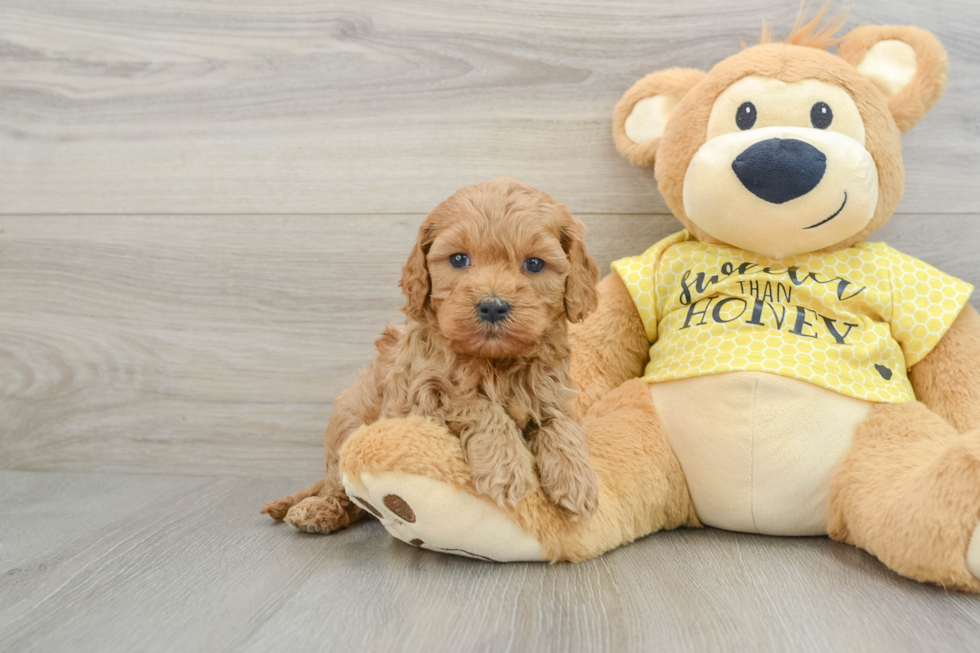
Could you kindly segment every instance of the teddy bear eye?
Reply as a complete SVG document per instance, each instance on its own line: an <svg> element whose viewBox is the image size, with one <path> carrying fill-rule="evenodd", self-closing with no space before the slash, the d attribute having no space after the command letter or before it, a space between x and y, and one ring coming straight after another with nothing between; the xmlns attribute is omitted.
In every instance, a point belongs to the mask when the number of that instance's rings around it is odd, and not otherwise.
<svg viewBox="0 0 980 653"><path fill-rule="evenodd" d="M829 105L823 102L817 102L811 107L810 117L811 123L814 128L821 129L827 129L831 124L833 120L833 113Z"/></svg>
<svg viewBox="0 0 980 653"><path fill-rule="evenodd" d="M736 124L740 130L747 130L754 126L757 119L757 111L755 105L750 102L745 102L739 106L736 115Z"/></svg>
<svg viewBox="0 0 980 653"><path fill-rule="evenodd" d="M458 269L462 269L468 267L470 263L470 258L465 254L461 253L457 253L450 256L449 259L450 265L454 268Z"/></svg>

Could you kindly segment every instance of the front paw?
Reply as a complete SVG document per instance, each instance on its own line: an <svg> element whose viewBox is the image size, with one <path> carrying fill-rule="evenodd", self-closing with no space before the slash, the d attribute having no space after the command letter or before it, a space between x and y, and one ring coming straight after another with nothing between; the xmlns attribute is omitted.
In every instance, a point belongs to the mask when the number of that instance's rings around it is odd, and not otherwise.
<svg viewBox="0 0 980 653"><path fill-rule="evenodd" d="M533 490L535 483L533 467L523 451L508 452L508 455L486 455L477 448L468 447L468 454L473 482L477 493L488 496L501 507L516 505Z"/></svg>
<svg viewBox="0 0 980 653"><path fill-rule="evenodd" d="M596 510L598 502L598 490L597 479L587 457L570 455L562 451L540 451L537 460L542 488L555 504L570 512L572 521L577 521L590 518Z"/></svg>

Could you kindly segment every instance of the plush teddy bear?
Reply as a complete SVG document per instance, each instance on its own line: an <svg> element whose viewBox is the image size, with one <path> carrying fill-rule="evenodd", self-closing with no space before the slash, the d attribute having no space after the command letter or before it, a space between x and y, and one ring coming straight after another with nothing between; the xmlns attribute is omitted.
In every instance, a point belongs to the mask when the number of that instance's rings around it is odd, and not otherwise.
<svg viewBox="0 0 980 653"><path fill-rule="evenodd" d="M820 28L816 20L795 28L787 43L762 42L721 61L708 72L672 68L648 75L628 90L614 111L614 135L619 151L635 165L653 166L661 194L686 229L654 245L641 255L617 261L600 286L600 307L572 331L573 375L580 388L579 407L600 489L598 509L590 521L575 522L538 490L512 508L501 508L475 493L458 438L425 419L388 420L360 429L344 446L341 464L348 494L379 517L390 534L416 546L495 560L583 560L661 529L699 525L775 535L825 535L864 548L905 577L980 592L980 316L967 302L973 287L869 237L891 217L902 195L904 179L900 135L920 121L944 92L948 62L937 38L915 27L859 27L840 40L837 55L828 52L838 25Z"/></svg>

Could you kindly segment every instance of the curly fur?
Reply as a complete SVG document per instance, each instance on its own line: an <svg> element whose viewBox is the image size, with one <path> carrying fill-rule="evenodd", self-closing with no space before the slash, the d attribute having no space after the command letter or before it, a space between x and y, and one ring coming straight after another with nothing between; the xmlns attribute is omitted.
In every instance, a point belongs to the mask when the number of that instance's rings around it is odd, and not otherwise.
<svg viewBox="0 0 980 653"><path fill-rule="evenodd" d="M476 490L502 505L514 505L535 487L531 447L543 487L551 499L578 519L594 512L598 493L585 435L573 415L574 386L569 369L568 321L579 322L594 310L598 302L596 283L600 271L584 247L584 227L550 196L514 180L504 179L464 188L442 203L423 222L399 283L406 297L404 326L388 326L377 341L378 356L361 372L357 383L338 395L325 438L326 478L293 496L269 503L262 511L308 532L329 532L350 524L365 513L345 495L339 470L339 452L345 440L360 427L383 419L420 416L447 426L461 439ZM488 296L505 300L512 308L505 321L491 324L478 320L476 304ZM545 260L545 269L535 275L523 270L523 263L529 256ZM467 269L452 268L448 258L454 253L467 253L472 263Z"/></svg>

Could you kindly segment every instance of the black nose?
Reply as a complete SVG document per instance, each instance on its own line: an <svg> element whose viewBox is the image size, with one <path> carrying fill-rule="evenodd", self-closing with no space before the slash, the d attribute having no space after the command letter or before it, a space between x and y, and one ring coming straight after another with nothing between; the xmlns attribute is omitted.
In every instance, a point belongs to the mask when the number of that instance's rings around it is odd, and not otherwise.
<svg viewBox="0 0 980 653"><path fill-rule="evenodd" d="M510 305L505 301L498 298L482 299L477 305L477 313L480 320L492 323L495 323L504 320L508 315L511 309Z"/></svg>
<svg viewBox="0 0 980 653"><path fill-rule="evenodd" d="M814 146L800 140L772 138L752 145L740 154L732 164L733 170L745 188L760 198L771 203L780 204L804 195L813 189L821 181L826 169L826 156Z"/></svg>

